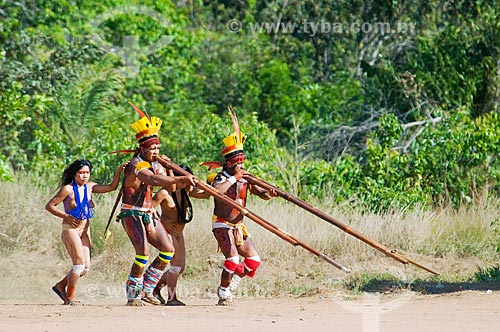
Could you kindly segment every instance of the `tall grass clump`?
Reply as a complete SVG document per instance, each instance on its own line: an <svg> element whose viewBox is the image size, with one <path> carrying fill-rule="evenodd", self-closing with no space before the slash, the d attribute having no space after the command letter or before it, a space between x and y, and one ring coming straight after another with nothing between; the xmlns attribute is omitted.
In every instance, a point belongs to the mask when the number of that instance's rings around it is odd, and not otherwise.
<svg viewBox="0 0 500 332"><path fill-rule="evenodd" d="M56 229L57 221L45 212L44 208L47 201L47 192L43 192L35 186L27 179L20 178L15 182L0 182L0 252L3 257L20 252L35 252L48 254L52 251L57 250L56 246L58 233Z"/></svg>

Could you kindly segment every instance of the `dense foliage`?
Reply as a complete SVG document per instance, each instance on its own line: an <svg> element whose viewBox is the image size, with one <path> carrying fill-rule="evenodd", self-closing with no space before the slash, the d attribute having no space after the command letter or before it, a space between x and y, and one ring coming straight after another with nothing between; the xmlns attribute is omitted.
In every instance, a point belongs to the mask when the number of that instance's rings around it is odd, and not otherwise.
<svg viewBox="0 0 500 332"><path fill-rule="evenodd" d="M129 100L164 120L161 135L163 152L177 162L193 166L197 175L206 176L206 170L196 167L200 162L221 159L222 138L232 130L226 107L232 104L249 139L246 145L249 169L296 194L340 202L352 199L372 210L412 206L417 203L459 205L473 201L478 194L498 194L500 122L498 115L500 94L500 18L495 1L435 0L426 2L341 0L267 1L125 1L35 0L20 1L0 0L0 179L14 179L17 172L58 174L69 161L83 157L91 159L96 167L93 179L107 181L124 156L111 155L107 152L135 147L130 124L138 118L128 104Z"/></svg>

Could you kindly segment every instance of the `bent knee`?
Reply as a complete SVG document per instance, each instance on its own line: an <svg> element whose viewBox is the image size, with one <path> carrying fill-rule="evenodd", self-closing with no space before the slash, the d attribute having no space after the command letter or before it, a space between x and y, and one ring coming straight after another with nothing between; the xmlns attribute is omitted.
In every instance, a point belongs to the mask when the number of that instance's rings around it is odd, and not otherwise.
<svg viewBox="0 0 500 332"><path fill-rule="evenodd" d="M247 272L247 276L253 278L256 272L256 271L260 265L260 257L258 256L253 256L245 258L243 263L244 267Z"/></svg>

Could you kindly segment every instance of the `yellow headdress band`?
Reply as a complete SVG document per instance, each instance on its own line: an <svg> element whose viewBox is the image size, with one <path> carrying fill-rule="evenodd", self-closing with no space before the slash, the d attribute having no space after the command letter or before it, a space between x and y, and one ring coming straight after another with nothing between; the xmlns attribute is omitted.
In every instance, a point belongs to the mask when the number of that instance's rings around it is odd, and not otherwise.
<svg viewBox="0 0 500 332"><path fill-rule="evenodd" d="M245 154L243 150L243 145L246 140L247 136L241 132L239 126L237 118L235 113L231 106L229 106L228 109L233 122L234 132L229 135L223 139L224 146L226 147L220 151L225 158L225 164L229 167L233 166L246 160ZM210 170L224 166L224 164L215 160L210 162L204 162L200 165L208 166Z"/></svg>
<svg viewBox="0 0 500 332"><path fill-rule="evenodd" d="M223 139L223 144L224 142L225 148L220 152L225 156L232 152L239 150L243 151L243 145L246 139L246 134L234 132L229 135Z"/></svg>
<svg viewBox="0 0 500 332"><path fill-rule="evenodd" d="M226 159L226 163L230 164L234 164L245 161L245 155L243 149L244 142L246 141L247 136L243 133L240 130L237 118L233 108L229 105L228 110L233 122L234 132L229 135L223 139L225 147L221 152Z"/></svg>
<svg viewBox="0 0 500 332"><path fill-rule="evenodd" d="M128 103L134 108L141 118L141 119L134 122L131 126L136 133L136 141L142 145L148 140L148 145L155 144L159 144L158 134L163 121L157 117L150 117L147 115L135 105L130 102Z"/></svg>

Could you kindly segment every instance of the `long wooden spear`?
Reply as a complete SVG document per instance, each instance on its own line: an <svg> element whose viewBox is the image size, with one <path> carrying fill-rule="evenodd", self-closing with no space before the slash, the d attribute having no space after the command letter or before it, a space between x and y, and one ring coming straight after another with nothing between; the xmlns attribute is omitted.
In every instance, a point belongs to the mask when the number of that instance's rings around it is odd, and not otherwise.
<svg viewBox="0 0 500 332"><path fill-rule="evenodd" d="M213 187L199 180L195 176L194 180L195 184L207 192L212 196L220 200L234 208L244 215L275 235L295 246L300 246L346 273L350 273L350 270L336 262L331 258L311 247L289 234L247 209ZM179 174L191 176L191 174L171 161L157 156L156 160L165 167L170 168Z"/></svg>
<svg viewBox="0 0 500 332"><path fill-rule="evenodd" d="M407 258L393 250L389 249L381 244L368 238L359 232L354 230L327 214L298 198L293 196L277 187L261 179L254 175L247 173L244 177L249 182L268 190L273 190L281 197L293 203L341 229L345 232L355 237L373 247L388 256L406 265L409 263L436 275L439 275L439 273L425 266Z"/></svg>

